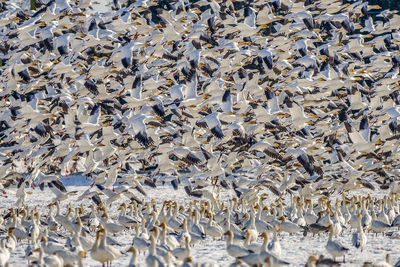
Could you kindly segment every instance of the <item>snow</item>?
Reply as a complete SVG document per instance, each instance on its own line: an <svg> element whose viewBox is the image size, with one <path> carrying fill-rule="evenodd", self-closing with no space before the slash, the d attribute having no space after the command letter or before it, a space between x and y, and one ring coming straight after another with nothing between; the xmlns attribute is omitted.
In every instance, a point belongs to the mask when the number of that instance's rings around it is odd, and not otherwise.
<svg viewBox="0 0 400 267"><path fill-rule="evenodd" d="M351 246L351 235L348 228L343 235L337 238L342 244L351 249L346 256L346 266L359 266L366 261L370 261L375 262L384 260L387 253L391 253L393 263L400 257L400 244L399 240L380 235L376 236L372 233L367 233L367 245L363 252ZM305 237L300 233L290 236L285 233L280 233L279 238L282 249L282 259L291 263L291 266L303 266L311 254L329 256L325 250L325 246L328 239L328 234L313 237L310 233ZM234 262L234 258L228 255L225 248L225 240L214 240L210 237L206 237L206 239L193 247L191 253L194 262L203 263L220 266L227 266ZM181 186L176 192L171 186L167 184L156 188L145 187L147 194L146 201L154 199L159 206L165 200L172 200L176 201L181 205L186 205L194 199L187 195ZM31 208L36 207L46 215L48 210L47 205L51 203L55 195L46 187L43 192L38 188L29 190L33 194L27 195L26 204ZM76 200L80 193L86 190L90 184L84 177L78 176L71 176L62 180L69 192L75 190L79 193L62 202L63 211L65 211L65 207L70 201L74 207L80 204ZM28 243L26 240L20 242L16 249L12 252L10 260L10 266L26 266L27 261L24 257ZM119 249L123 252L128 250L134 235L133 230L123 232L113 237L122 245ZM6 209L14 207L16 199L13 192L9 191L6 197L1 198L2 208ZM130 254L128 253L113 263L114 266L126 266L130 259ZM84 261L85 266L100 266L100 264L92 260L89 251ZM122 201L127 199L123 197L106 209L109 211L116 211ZM225 190L221 194L221 198L226 201L233 196L233 192ZM141 254L138 262L144 264L146 255ZM65 238L60 238L60 242L64 242L69 234L65 233ZM275 196L270 196L269 201L275 201ZM90 204L92 203L85 199L84 204ZM390 230L397 232L398 228ZM257 242L261 244L261 237ZM93 239L94 241L94 233L91 233ZM382 192L376 195L382 196Z"/></svg>

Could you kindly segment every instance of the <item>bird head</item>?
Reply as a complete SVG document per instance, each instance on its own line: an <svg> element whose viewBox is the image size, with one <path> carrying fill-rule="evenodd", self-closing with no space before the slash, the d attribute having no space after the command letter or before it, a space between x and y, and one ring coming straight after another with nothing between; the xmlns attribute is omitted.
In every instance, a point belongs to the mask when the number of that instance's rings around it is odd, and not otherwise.
<svg viewBox="0 0 400 267"><path fill-rule="evenodd" d="M137 252L135 248L134 247L130 247L127 252L132 252L130 253L136 254Z"/></svg>

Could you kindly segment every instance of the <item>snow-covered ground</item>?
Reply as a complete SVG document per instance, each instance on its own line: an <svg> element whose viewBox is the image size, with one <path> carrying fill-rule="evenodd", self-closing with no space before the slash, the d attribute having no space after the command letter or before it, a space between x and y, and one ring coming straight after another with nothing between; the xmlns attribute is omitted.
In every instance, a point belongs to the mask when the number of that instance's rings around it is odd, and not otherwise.
<svg viewBox="0 0 400 267"><path fill-rule="evenodd" d="M367 233L368 242L363 252L351 246L351 235L347 229L343 235L338 238L344 245L350 248L350 252L346 255L346 262L345 266L359 266L366 261L370 261L374 262L384 260L386 254L390 253L395 263L400 256L400 240L396 239L391 239L387 236L378 235ZM325 247L328 238L327 234L313 237L310 233L304 238L302 233L294 235L282 234L279 236L282 248L282 259L291 263L291 266L303 266L310 254L328 256ZM234 262L234 258L230 257L226 252L225 244L225 240L214 240L209 236L203 241L192 248L191 255L194 262L204 263L208 263L220 266L226 266ZM146 186L146 191L148 195L147 201L153 199L159 204L166 200L173 200L183 205L188 204L194 198L189 198L181 186L176 192L170 185L164 185L153 189ZM47 187L42 192L38 188L34 190L31 189L32 194L28 195L26 199L26 204L31 207L36 207L40 210L47 212L47 205L52 202L54 195ZM70 197L70 199L61 203L64 208L67 203L71 201L74 207L79 204L76 199L79 194L87 189L88 183L84 177L73 177L62 179L68 191L78 190L77 196ZM12 253L10 260L10 266L27 266L27 261L24 256L28 241L22 241ZM121 244L120 250L126 252L130 245L133 237L132 232L124 232L113 237ZM12 192L8 192L7 198L1 198L1 207L5 209L13 207L16 200ZM117 261L113 262L113 266L124 266L128 264L130 258L130 254L126 254ZM90 256L90 252L87 252L87 256L84 260L85 266L99 266L99 264L92 260ZM123 198L113 203L107 210L116 210L120 202L127 199ZM234 193L227 191L222 192L222 199L228 199ZM139 262L144 265L145 255L140 255ZM65 238L60 238L60 242L65 242ZM270 202L276 198L272 196ZM390 231L398 231L396 228ZM257 242L261 243L260 237Z"/></svg>

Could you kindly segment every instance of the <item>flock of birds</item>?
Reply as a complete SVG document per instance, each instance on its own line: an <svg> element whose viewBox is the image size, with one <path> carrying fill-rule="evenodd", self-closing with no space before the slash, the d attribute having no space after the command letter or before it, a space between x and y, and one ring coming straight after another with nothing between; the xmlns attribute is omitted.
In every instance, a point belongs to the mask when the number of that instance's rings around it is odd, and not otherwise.
<svg viewBox="0 0 400 267"><path fill-rule="evenodd" d="M257 190L249 190L239 198L234 197L226 201L212 200L192 200L184 206L174 201L165 201L159 205L154 201L118 201L111 206L105 201L77 205L75 209L70 201L63 212L58 201L50 204L46 207L32 207L26 206L16 209L3 210L0 220L1 230L4 236L0 242L0 266L8 266L9 255L21 244L26 244L24 257L30 266L89 266L83 262L89 251L91 259L103 265L110 266L112 262L124 257L130 257L127 266L212 266L193 262L197 254L192 252L193 246L202 246L213 239L221 240L226 236L226 253L234 262L229 266L288 266L292 263L282 260L289 251L282 248L280 240L300 236L303 241L311 235L323 235L327 256L310 255L304 266L339 266L350 249L336 239L341 235L352 234L352 249L363 251L369 239L381 233L388 235L390 228L400 228L400 207L398 199L394 193L381 199L356 195L350 198L345 194L333 202L326 197L321 197L316 202L292 195L286 205L284 199L278 198L273 203L268 203L268 194L264 193L259 197ZM377 267L400 266L400 261L392 266L390 253L386 259L378 262L365 262L363 266L373 266ZM400 239L398 231L391 231L391 238ZM118 241L121 236L129 239L129 244ZM137 261L142 254L141 262ZM261 236L262 244L258 241Z"/></svg>
<svg viewBox="0 0 400 267"><path fill-rule="evenodd" d="M209 236L219 239L226 235L228 254L236 259L235 264L278 266L289 264L281 259L279 233L329 234L326 249L333 259L310 257L306 266L337 264L336 258L344 256L349 248L335 241L336 236L354 227L353 246L363 249L367 241L365 232L386 233L400 224L398 202L399 192L399 118L400 16L394 12L370 5L365 1L341 0L280 0L260 1L207 0L193 1L183 0L159 2L144 0L110 3L112 11L99 13L94 11L90 0L37 1L37 10L25 10L15 3L4 1L0 3L0 184L3 198L16 191L16 207L0 218L5 239L0 242L0 265L4 266L17 242L27 239L31 243L27 255L32 265L56 266L81 264L87 250L91 257L104 265L127 253L114 248L117 243L107 235L131 230L136 236L130 249L133 267L139 251L148 251L146 265L163 266L177 261L191 266L191 246ZM203 199L181 207L173 201L165 201L161 208L140 198L147 196L145 187L154 188L161 185L183 187L190 197ZM60 179L76 173L86 176L91 185L78 199L92 199L92 206L69 207L66 215L61 214L59 204L80 193L68 190ZM55 195L47 216L40 210L27 206L26 198L37 186L42 191L47 186ZM348 197L356 190L373 193L382 189L389 193L383 198L366 195ZM118 199L128 199L121 207L121 213L107 213ZM219 196L220 190L229 190L236 196L228 203ZM271 206L266 204L266 191L279 199ZM253 243L260 234L264 241L261 246ZM86 235L96 232L94 243ZM61 244L54 235L68 239ZM390 265L390 254L385 263ZM52 214L55 205L58 213Z"/></svg>

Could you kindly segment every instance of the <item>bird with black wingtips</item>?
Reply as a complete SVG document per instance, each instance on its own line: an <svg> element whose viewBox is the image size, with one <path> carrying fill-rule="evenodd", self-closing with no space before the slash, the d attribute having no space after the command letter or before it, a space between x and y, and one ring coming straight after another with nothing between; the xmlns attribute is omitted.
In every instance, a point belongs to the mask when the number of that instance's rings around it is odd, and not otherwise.
<svg viewBox="0 0 400 267"><path fill-rule="evenodd" d="M206 125L206 127L208 127L213 135L219 139L221 139L225 136L224 135L222 131L222 127L221 123L219 119L219 114L215 112L210 114L209 114L204 117L197 122L200 123L205 123Z"/></svg>
<svg viewBox="0 0 400 267"><path fill-rule="evenodd" d="M222 107L221 107L223 112L228 113L229 113L233 112L232 105L231 93L229 88L227 89L226 89L222 97Z"/></svg>
<svg viewBox="0 0 400 267"><path fill-rule="evenodd" d="M153 142L148 136L146 130L146 126L144 122L146 120L151 117L149 117L141 114L137 114L128 119L131 127L131 128L126 130L131 130L133 135L133 137L137 142L145 147L149 147Z"/></svg>

